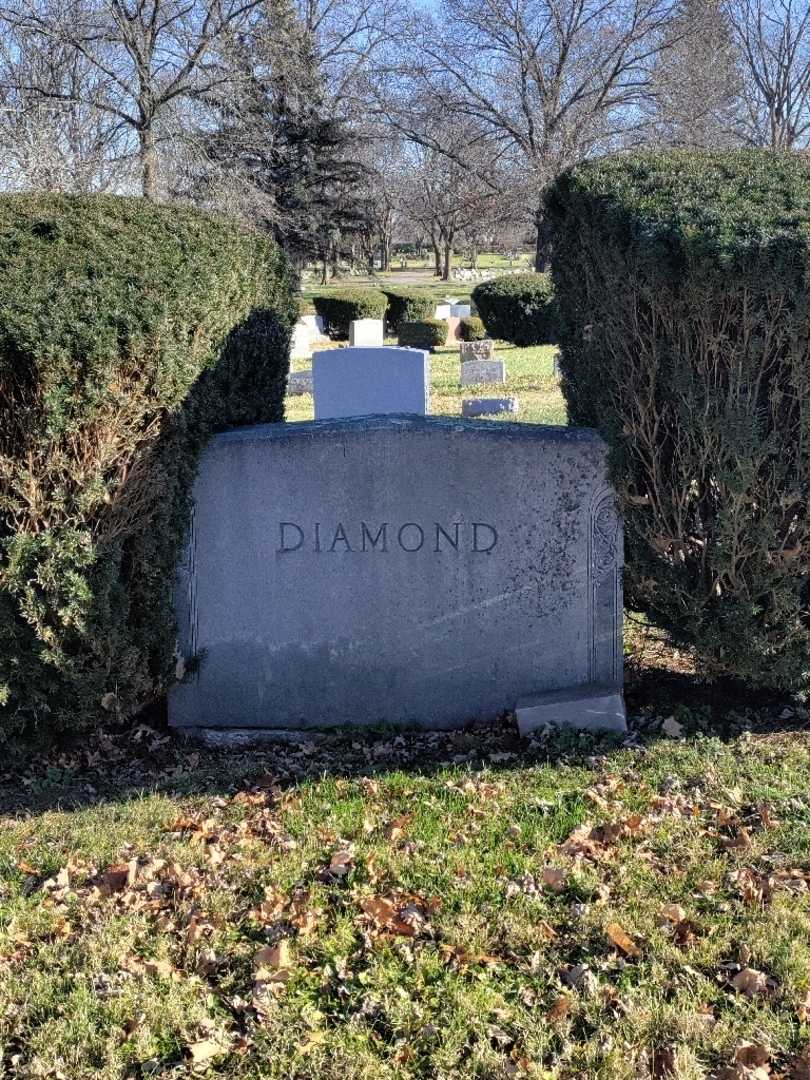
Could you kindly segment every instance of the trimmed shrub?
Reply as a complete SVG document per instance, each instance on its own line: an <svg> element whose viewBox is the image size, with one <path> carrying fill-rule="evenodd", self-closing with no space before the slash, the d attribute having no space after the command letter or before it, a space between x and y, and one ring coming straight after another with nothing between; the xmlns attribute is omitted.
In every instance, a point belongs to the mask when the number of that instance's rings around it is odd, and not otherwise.
<svg viewBox="0 0 810 1080"><path fill-rule="evenodd" d="M466 342L484 340L487 336L486 328L481 318L477 316L466 316L461 318L459 326L459 330L461 339Z"/></svg>
<svg viewBox="0 0 810 1080"><path fill-rule="evenodd" d="M232 426L282 419L290 333L297 312L286 262L269 240L200 213L115 197L0 196L0 711L0 738L25 729L80 729L98 721L102 707L123 717L162 692L173 678L175 638L171 601L173 575L186 532L197 456L211 434Z"/></svg>
<svg viewBox="0 0 810 1080"><path fill-rule="evenodd" d="M447 341L449 330L448 320L426 319L421 321L405 322L400 324L398 338L398 345L433 351L435 348L444 346Z"/></svg>
<svg viewBox="0 0 810 1080"><path fill-rule="evenodd" d="M424 290L400 288L391 288L382 290L387 300L386 321L391 330L396 334L402 322L414 322L432 319L436 306L436 302L432 295Z"/></svg>
<svg viewBox="0 0 810 1080"><path fill-rule="evenodd" d="M323 318L326 333L334 339L348 339L350 323L356 320L369 318L383 319L386 311L387 300L384 294L378 290L359 288L347 288L327 294L316 295L312 299L316 313Z"/></svg>
<svg viewBox="0 0 810 1080"><path fill-rule="evenodd" d="M625 522L628 602L682 643L695 645L702 655L701 673L725 674L788 691L810 690L810 290L810 165L805 157L758 151L648 153L593 162L563 176L550 193L547 210L554 230L554 275L559 303L562 383L572 422L596 427L610 444L612 472Z"/></svg>
<svg viewBox="0 0 810 1080"><path fill-rule="evenodd" d="M550 275L538 273L527 273L508 276L503 276L477 285L472 292L472 298L489 337L506 341L522 347L550 343L556 340L556 309L553 286Z"/></svg>

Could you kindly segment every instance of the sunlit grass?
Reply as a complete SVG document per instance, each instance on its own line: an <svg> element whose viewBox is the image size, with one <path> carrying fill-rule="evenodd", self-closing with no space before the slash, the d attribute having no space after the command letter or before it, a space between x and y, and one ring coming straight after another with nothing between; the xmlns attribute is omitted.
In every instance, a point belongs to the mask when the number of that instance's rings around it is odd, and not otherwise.
<svg viewBox="0 0 810 1080"><path fill-rule="evenodd" d="M130 1078L145 1076L305 1077L320 1080L498 1077L614 1078L715 1076L746 1040L766 1048L774 1073L784 1074L810 1037L806 1000L810 984L808 736L794 735L653 741L645 754L603 746L569 760L491 746L495 761L453 763L462 742L441 736L423 765L381 767L371 778L313 750L190 757L184 784L201 794L172 795L170 776L154 777L163 790L113 793L97 804L5 819L0 837L0 1067L8 1077ZM754 902L744 899L736 874L750 871L762 880L789 868L797 883ZM263 990L254 961L259 949L286 940L283 976L272 991ZM248 797L233 794L275 763L283 771L303 767L323 774L279 787L267 779ZM134 884L110 895L94 895L93 884L108 866L135 860ZM368 914L385 901L416 913L411 929L390 931ZM566 847L566 840L604 823L620 827L592 850ZM730 982L745 967L768 980L762 991L748 997ZM393 753L394 743L363 735L372 762ZM608 928L619 925L635 946L630 955L612 941ZM328 872L336 851L347 852L346 872ZM67 889L46 882L69 867ZM543 884L547 868L560 872L553 887ZM195 918L204 929L192 939L189 927ZM216 776L220 795L203 794Z"/></svg>
<svg viewBox="0 0 810 1080"><path fill-rule="evenodd" d="M560 391L558 378L554 373L555 346L520 348L500 341L496 346L496 355L506 362L507 384L471 386L461 389L459 350L455 348L437 350L431 357L431 386L430 413L438 415L461 416L463 398L518 396L519 412L517 416L505 415L502 419L548 424L565 424L567 420L565 404ZM314 406L311 394L288 397L286 403L286 418L291 421L312 419ZM311 361L298 359L292 363L293 370L304 370L311 366Z"/></svg>

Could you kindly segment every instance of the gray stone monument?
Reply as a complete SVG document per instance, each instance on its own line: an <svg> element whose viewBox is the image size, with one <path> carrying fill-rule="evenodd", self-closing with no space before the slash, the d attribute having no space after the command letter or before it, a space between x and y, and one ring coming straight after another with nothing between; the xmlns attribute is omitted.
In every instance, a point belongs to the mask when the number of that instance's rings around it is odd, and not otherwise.
<svg viewBox="0 0 810 1080"><path fill-rule="evenodd" d="M494 347L494 342L490 339L484 339L470 342L462 342L460 346L460 358L462 363L491 360L495 360Z"/></svg>
<svg viewBox="0 0 810 1080"><path fill-rule="evenodd" d="M242 740L246 729L297 729L381 723L442 729L494 717L521 704L525 731L555 715L570 722L622 729L622 661L621 532L606 474L606 448L596 433L580 429L407 415L267 425L218 434L202 456L194 493L195 510L187 555L178 575L177 604L180 650L189 674L169 695L170 722L184 729L227 729Z"/></svg>
<svg viewBox="0 0 810 1080"><path fill-rule="evenodd" d="M460 373L460 383L462 387L479 384L502 384L506 382L506 368L503 360L475 360L462 363Z"/></svg>
<svg viewBox="0 0 810 1080"><path fill-rule="evenodd" d="M517 397L506 397L502 398L478 398L462 399L462 416L470 418L508 413L517 414L519 407L519 403Z"/></svg>
<svg viewBox="0 0 810 1080"><path fill-rule="evenodd" d="M291 372L288 377L288 394L291 396L297 396L313 393L313 378L311 369L301 370L302 371Z"/></svg>
<svg viewBox="0 0 810 1080"><path fill-rule="evenodd" d="M430 367L429 354L422 350L390 346L375 348L351 348L317 351L313 356L313 375L316 419L408 412L423 415L428 411Z"/></svg>

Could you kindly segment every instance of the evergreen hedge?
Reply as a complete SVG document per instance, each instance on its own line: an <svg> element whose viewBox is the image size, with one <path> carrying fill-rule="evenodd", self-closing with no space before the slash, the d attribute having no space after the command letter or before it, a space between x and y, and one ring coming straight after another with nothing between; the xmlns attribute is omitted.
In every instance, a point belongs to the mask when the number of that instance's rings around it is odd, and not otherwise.
<svg viewBox="0 0 810 1080"><path fill-rule="evenodd" d="M269 240L196 212L114 197L2 196L0 204L0 737L27 728L78 730L98 720L102 708L125 716L162 691L174 676L174 627L171 608L172 578L187 526L190 488L199 451L214 432L236 425L282 420L291 326L297 314L286 262Z"/></svg>
<svg viewBox="0 0 810 1080"><path fill-rule="evenodd" d="M323 318L326 333L334 339L348 339L350 323L356 320L369 318L384 319L386 311L387 298L381 291L362 288L346 288L326 294L315 295L312 299L317 314Z"/></svg>
<svg viewBox="0 0 810 1080"><path fill-rule="evenodd" d="M398 335L398 345L405 347L409 347L433 351L436 348L444 346L447 341L449 330L449 324L447 320L431 319L425 319L420 321L404 322L400 324Z"/></svg>
<svg viewBox="0 0 810 1080"><path fill-rule="evenodd" d="M758 151L649 153L588 163L562 176L550 194L547 211L554 230L553 272L558 297L563 388L572 422L596 427L609 442L613 475L625 521L627 555L626 594L630 605L702 654L702 672L738 676L754 684L794 691L810 689L810 222L810 164L806 157Z"/></svg>
<svg viewBox="0 0 810 1080"><path fill-rule="evenodd" d="M553 286L550 275L541 273L525 273L497 278L478 284L472 291L472 298L489 337L510 342L521 347L550 343L556 340L556 309Z"/></svg>
<svg viewBox="0 0 810 1080"><path fill-rule="evenodd" d="M429 292L417 289L397 288L390 288L382 290L387 300L386 321L391 330L396 334L402 322L416 322L433 318L436 305L434 298Z"/></svg>
<svg viewBox="0 0 810 1080"><path fill-rule="evenodd" d="M487 336L486 328L481 318L477 316L465 316L460 319L459 329L461 340L468 342L480 340L484 340Z"/></svg>

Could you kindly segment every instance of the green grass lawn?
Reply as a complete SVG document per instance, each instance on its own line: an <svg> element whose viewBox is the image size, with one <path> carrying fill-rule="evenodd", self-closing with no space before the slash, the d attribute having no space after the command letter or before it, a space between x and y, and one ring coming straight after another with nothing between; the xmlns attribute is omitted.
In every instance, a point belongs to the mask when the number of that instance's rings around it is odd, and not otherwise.
<svg viewBox="0 0 810 1080"><path fill-rule="evenodd" d="M806 731L703 734L681 712L685 735L669 740L648 725L638 750L574 735L520 742L509 727L443 736L334 734L321 743L236 754L182 748L145 726L121 738L104 734L0 779L0 1027L1 1077L125 1078L190 1076L332 1080L515 1078L808 1077L800 1056L810 1042L810 736ZM757 1061L763 1072L743 1071L744 1061Z"/></svg>
<svg viewBox="0 0 810 1080"><path fill-rule="evenodd" d="M506 361L507 385L475 386L461 388L459 383L460 367L458 348L436 350L431 359L431 413L452 416L460 416L462 397L499 396L518 396L520 409L517 417L505 416L498 418L548 424L566 424L566 409L559 387L559 381L553 371L555 348L551 346L520 348L500 342L496 344L496 355ZM313 400L311 394L286 398L286 415L288 420L307 420L313 417ZM294 370L302 370L311 366L310 360L295 360L292 366Z"/></svg>

